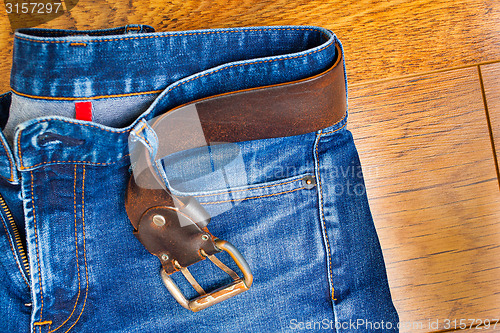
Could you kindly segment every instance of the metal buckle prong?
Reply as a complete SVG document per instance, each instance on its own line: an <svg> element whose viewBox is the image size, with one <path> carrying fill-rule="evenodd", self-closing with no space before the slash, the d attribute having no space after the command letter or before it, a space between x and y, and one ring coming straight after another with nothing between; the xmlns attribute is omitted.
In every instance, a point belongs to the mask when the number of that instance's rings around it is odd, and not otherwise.
<svg viewBox="0 0 500 333"><path fill-rule="evenodd" d="M234 272L216 258L211 256L206 256L220 268L233 277L234 281L228 285L215 290L209 293L203 294L189 301L169 275L162 268L161 273L162 281L174 298L186 309L196 312L216 304L241 293L249 289L253 282L253 277L249 265L238 250L230 243L216 238L215 243L216 247L228 253L234 261L243 274L243 278L239 278ZM193 285L191 279L187 278L189 275L198 286L199 286L187 269L186 267L181 271L184 273L189 272L185 275L189 282Z"/></svg>

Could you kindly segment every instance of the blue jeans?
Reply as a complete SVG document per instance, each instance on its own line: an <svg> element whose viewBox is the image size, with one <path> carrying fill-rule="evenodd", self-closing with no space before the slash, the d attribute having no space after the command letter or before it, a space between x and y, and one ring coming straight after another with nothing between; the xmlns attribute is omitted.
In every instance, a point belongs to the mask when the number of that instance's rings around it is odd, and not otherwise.
<svg viewBox="0 0 500 333"><path fill-rule="evenodd" d="M209 228L215 236L233 243L245 257L254 275L254 283L249 291L197 313L191 313L178 304L163 285L159 275L160 263L134 236L124 206L125 190L130 177L129 134L144 120L149 120L181 104L216 94L302 79L321 73L330 67L337 56L334 45L341 42L330 31L315 27L263 27L156 33L147 25L88 32L32 29L18 31L15 36L11 82L12 92L1 99L0 168L1 219L0 244L3 253L0 264L0 331L5 332L252 332L336 331L341 332L397 331L398 317L390 296L382 254L368 205L359 160L351 134L346 128L346 118L329 128L298 136L241 142L237 144L244 165L245 181L230 191L214 186L194 191L187 185L180 190L195 196L213 216ZM200 283L210 289L224 283L220 273L206 260L188 267ZM78 101L92 101L93 123L72 119ZM189 297L196 294L176 272L173 277ZM314 176L315 186L304 186L304 180ZM226 209L227 200L239 203ZM222 254L219 258L228 264L231 260Z"/></svg>

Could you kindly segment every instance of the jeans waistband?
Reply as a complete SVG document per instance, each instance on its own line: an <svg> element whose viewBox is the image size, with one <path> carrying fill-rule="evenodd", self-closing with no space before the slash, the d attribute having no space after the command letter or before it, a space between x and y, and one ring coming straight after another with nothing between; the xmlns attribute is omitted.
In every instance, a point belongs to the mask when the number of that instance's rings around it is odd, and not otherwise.
<svg viewBox="0 0 500 333"><path fill-rule="evenodd" d="M51 116L30 120L19 125L15 137L12 154L1 134L0 155L6 156L9 166L0 164L0 175L12 182L17 181L14 159L19 170L26 170L53 163L78 163L96 165L106 165L126 159L129 132L142 119L148 120L172 108L196 99L232 91L298 80L320 73L331 66L336 57L334 44L340 43L332 32L322 28L307 26L281 26L152 33L152 28L140 26L139 33L130 35L127 28L105 30L83 31L27 29L16 32L11 80L12 93L29 98L50 102L78 100L115 99L151 94L158 97L149 108L127 127L118 128L61 117ZM9 110L5 106L2 111L3 116Z"/></svg>
<svg viewBox="0 0 500 333"><path fill-rule="evenodd" d="M297 57L308 63L321 55L306 54L316 51L332 40L332 34L325 29L310 27L261 27L154 33L146 33L115 35L103 35L103 33L115 33L123 30L66 31L62 30L20 30L15 34L11 86L14 92L39 98L98 98L118 95L158 93L174 82L190 75L221 65L261 58L269 63L260 63L258 67L273 67L277 64L271 62L272 58L284 57L289 59ZM285 70L288 62L282 62Z"/></svg>

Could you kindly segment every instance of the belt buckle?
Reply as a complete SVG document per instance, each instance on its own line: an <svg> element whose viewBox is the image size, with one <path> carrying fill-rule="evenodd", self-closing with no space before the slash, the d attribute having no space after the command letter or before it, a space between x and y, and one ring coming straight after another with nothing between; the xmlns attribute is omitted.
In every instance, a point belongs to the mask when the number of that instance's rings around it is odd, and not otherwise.
<svg viewBox="0 0 500 333"><path fill-rule="evenodd" d="M253 280L253 276L249 267L246 261L239 251L230 243L224 240L216 239L215 244L217 248L227 252L231 257L243 274L243 278L241 278L232 270L221 262L213 255L203 254L208 258L216 265L230 275L235 280L231 283L208 293L202 289L186 268L180 268L183 273L190 284L199 292L200 296L190 300L187 299L170 276L163 268L161 271L161 277L164 284L171 294L177 300L180 305L189 310L196 312L221 302L248 290L252 284Z"/></svg>

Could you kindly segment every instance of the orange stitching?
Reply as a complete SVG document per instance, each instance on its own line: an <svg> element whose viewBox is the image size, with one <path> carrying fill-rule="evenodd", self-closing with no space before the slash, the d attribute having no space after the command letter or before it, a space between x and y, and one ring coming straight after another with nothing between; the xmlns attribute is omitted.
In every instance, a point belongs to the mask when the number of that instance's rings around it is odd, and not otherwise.
<svg viewBox="0 0 500 333"><path fill-rule="evenodd" d="M321 133L321 135L324 135L334 133L340 130L346 126L347 124L347 122L339 128L335 130L327 132ZM334 126L340 122L344 119L345 119L345 117L336 123L331 126Z"/></svg>
<svg viewBox="0 0 500 333"><path fill-rule="evenodd" d="M267 185L245 189L236 190L232 191L227 191L210 194L200 195L196 195L193 197L205 197L219 195L223 194L239 192L265 188L278 186L287 184L301 180L303 178L300 178L276 184Z"/></svg>
<svg viewBox="0 0 500 333"><path fill-rule="evenodd" d="M152 145L149 141L145 136L141 136L141 134L137 132L135 134L140 138L144 140L151 150L152 153L154 150ZM145 127L147 123L143 124L143 125L140 130L141 130Z"/></svg>
<svg viewBox="0 0 500 333"><path fill-rule="evenodd" d="M153 94L157 94L162 92L164 90L159 90L140 92L110 95L106 95L87 97L59 97L43 96L39 96L31 95L19 92L11 88L11 92L21 96L30 98L34 99L53 100L65 100L69 101L78 100L94 100L107 98L111 98L128 97L142 95Z"/></svg>
<svg viewBox="0 0 500 333"><path fill-rule="evenodd" d="M72 311L68 318L65 321L52 331L48 331L50 332L48 333L57 331L60 328L71 318L77 306L80 295L81 289L81 285L79 268L78 255L77 231L77 215L76 192L76 187L77 177L76 173L77 169L77 165L75 165L74 168L74 184L73 188L74 192L74 217L75 237L76 259L77 272L78 280L78 291L76 300Z"/></svg>
<svg viewBox="0 0 500 333"><path fill-rule="evenodd" d="M136 135L137 135L139 136L141 131L146 127L147 123L148 122L144 122L142 126L137 130L135 131Z"/></svg>
<svg viewBox="0 0 500 333"><path fill-rule="evenodd" d="M84 250L83 248L85 264L86 287L86 291L83 306L81 311L78 317L71 327L64 333L66 333L70 331L76 324L79 320L85 308L87 299L89 286L88 273L86 253L86 246L85 223L85 179L86 173L85 164L83 167L82 196L82 220L83 240L83 244Z"/></svg>
<svg viewBox="0 0 500 333"><path fill-rule="evenodd" d="M40 320L42 319L44 302L43 301L43 293L42 280L40 264L39 255L38 239L38 235L36 225L37 224L36 220L35 207L34 194L33 177L33 173L34 172L30 171L31 181L31 196L33 208L34 229L36 246L37 262L39 277L40 290L41 302L40 316Z"/></svg>
<svg viewBox="0 0 500 333"><path fill-rule="evenodd" d="M11 236L10 235L6 226L3 215L2 217L1 215L2 223L6 231L7 238L11 249L14 256L14 260L19 269L21 273L21 275L27 286L30 287L30 286L24 275L24 274L17 259L17 258L13 245L9 236Z"/></svg>
<svg viewBox="0 0 500 333"><path fill-rule="evenodd" d="M74 43L70 43L70 46L87 46L87 43L78 43L72 42Z"/></svg>
<svg viewBox="0 0 500 333"><path fill-rule="evenodd" d="M107 42L118 41L131 40L150 39L157 38L178 37L182 36L203 35L213 34L234 33L249 32L272 31L314 31L322 33L325 36L324 32L318 29L306 28L268 28L264 29L243 29L239 30L219 31L210 31L191 33L173 33L162 35L146 36L132 37L118 38L114 38L98 40L90 40L86 42ZM70 41L53 41L37 40L19 36L15 36L16 39L25 40L30 42L45 43L66 43Z"/></svg>
<svg viewBox="0 0 500 333"><path fill-rule="evenodd" d="M131 154L127 154L118 160L114 162L99 162L79 161L50 161L44 162L31 166L27 167L21 166L21 170L25 170L29 168L33 168L37 167L41 165L48 164L67 163L81 163L91 165L110 165L118 163L118 162L127 157Z"/></svg>
<svg viewBox="0 0 500 333"><path fill-rule="evenodd" d="M272 194L257 196L239 199L224 200L222 201L209 202L201 203L202 204L213 204L224 203L228 202L241 201L253 199L269 197L283 194L290 193L300 190L305 189L304 187L300 187L292 190L286 191L281 192Z"/></svg>
<svg viewBox="0 0 500 333"><path fill-rule="evenodd" d="M41 321L39 322L35 322L34 325L36 326L47 325L47 324L51 325L52 323L52 321Z"/></svg>
<svg viewBox="0 0 500 333"><path fill-rule="evenodd" d="M317 165L318 165L317 170L318 181L320 197L321 213L321 222L325 233L325 237L326 241L328 258L331 277L330 276L332 287L333 285L333 273L331 256L330 247L325 221L323 201L323 195L320 176L319 155L318 151L319 141L321 139L322 133L320 132L317 136L316 148L315 150ZM332 300L336 300L334 297L334 288L332 288L331 294Z"/></svg>
<svg viewBox="0 0 500 333"><path fill-rule="evenodd" d="M23 164L21 150L21 143L20 145L21 133L23 131L19 131L18 136L17 134L18 148L19 160L21 169L23 168Z"/></svg>

